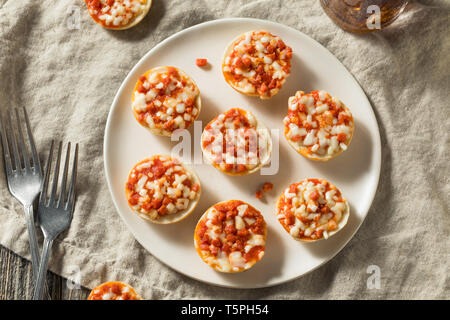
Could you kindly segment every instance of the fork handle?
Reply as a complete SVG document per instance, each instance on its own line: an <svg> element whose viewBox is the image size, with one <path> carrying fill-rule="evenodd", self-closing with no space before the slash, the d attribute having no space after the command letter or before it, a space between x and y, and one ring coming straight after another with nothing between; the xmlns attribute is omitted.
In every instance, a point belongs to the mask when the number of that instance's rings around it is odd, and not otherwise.
<svg viewBox="0 0 450 320"><path fill-rule="evenodd" d="M34 283L36 283L38 276L39 269L40 259L39 247L36 235L36 229L35 224L33 204L24 206L27 224L29 238L29 242L30 250L31 254L32 268ZM50 300L49 291L45 282L44 288L44 292L47 299Z"/></svg>
<svg viewBox="0 0 450 320"><path fill-rule="evenodd" d="M34 219L33 204L25 206L25 212L27 224L28 231L29 241L31 256L33 276L35 281L37 280L39 268L39 250L36 235L35 221Z"/></svg>
<svg viewBox="0 0 450 320"><path fill-rule="evenodd" d="M44 240L43 249L43 251L39 267L39 271L35 287L33 296L33 300L41 300L43 299L45 283L46 283L46 279L48 264L49 257L51 250L53 242L53 239L46 236Z"/></svg>

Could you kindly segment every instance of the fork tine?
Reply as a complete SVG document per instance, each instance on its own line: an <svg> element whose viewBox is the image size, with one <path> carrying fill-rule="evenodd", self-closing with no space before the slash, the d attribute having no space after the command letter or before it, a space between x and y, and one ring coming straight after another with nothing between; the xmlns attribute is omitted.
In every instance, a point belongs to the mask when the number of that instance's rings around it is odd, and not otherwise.
<svg viewBox="0 0 450 320"><path fill-rule="evenodd" d="M68 169L70 157L70 153L71 143L69 142L67 146L67 148L65 160L63 175L59 197L57 205L58 209L62 207L65 199L66 189L66 182L68 173Z"/></svg>
<svg viewBox="0 0 450 320"><path fill-rule="evenodd" d="M69 191L68 198L66 206L66 210L70 209L71 214L73 214L73 212L75 201L75 195L77 171L78 154L79 146L77 142L75 149L73 162L72 169L72 174Z"/></svg>
<svg viewBox="0 0 450 320"><path fill-rule="evenodd" d="M42 181L41 193L40 194L39 202L45 206L46 196L48 192L48 188L49 178L51 168L51 164L53 153L54 146L54 142L52 139L46 166L46 170L44 179Z"/></svg>
<svg viewBox="0 0 450 320"><path fill-rule="evenodd" d="M25 170L30 170L30 161L29 161L27 149L25 144L23 134L21 129L23 125L20 123L20 119L18 109L15 109L16 118L17 122L18 138L18 143L20 147L20 151L21 151Z"/></svg>
<svg viewBox="0 0 450 320"><path fill-rule="evenodd" d="M2 114L0 112L0 120L1 130L0 132L2 145L3 147L3 151L5 166L7 176L8 175L12 174L12 161L10 153L9 146L7 138L6 129Z"/></svg>
<svg viewBox="0 0 450 320"><path fill-rule="evenodd" d="M53 205L56 198L56 194L58 183L59 173L61 156L62 142L59 142L57 154L57 161L55 167L53 179L51 195L50 196L49 205Z"/></svg>
<svg viewBox="0 0 450 320"><path fill-rule="evenodd" d="M41 173L41 169L39 157L36 148L34 140L31 129L30 123L27 112L25 107L22 107L26 124L27 133L31 148L32 157L33 163L32 165L34 166L35 170Z"/></svg>
<svg viewBox="0 0 450 320"><path fill-rule="evenodd" d="M12 123L10 113L7 113L7 121L10 143L12 144L13 150L13 155L15 162L15 167L16 171L20 171L22 167L21 166L19 151L18 149L16 136L12 127Z"/></svg>

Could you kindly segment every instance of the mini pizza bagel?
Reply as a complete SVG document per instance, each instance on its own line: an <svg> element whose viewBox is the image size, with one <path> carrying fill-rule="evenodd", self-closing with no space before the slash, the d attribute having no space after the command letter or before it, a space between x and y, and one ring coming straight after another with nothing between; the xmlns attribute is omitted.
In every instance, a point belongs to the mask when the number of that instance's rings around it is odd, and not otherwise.
<svg viewBox="0 0 450 320"><path fill-rule="evenodd" d="M239 36L226 48L222 63L222 72L227 83L234 89L243 94L251 96L258 96L262 99L268 99L277 94L284 83L290 72L292 53L292 49L285 44L280 38L266 31L250 31Z"/></svg>
<svg viewBox="0 0 450 320"><path fill-rule="evenodd" d="M193 80L184 72L178 68L167 66L163 66L149 70L139 78L134 89L132 99L132 110L137 121L143 126L149 129L152 133L167 136L171 136L174 131L178 129L187 129L193 123L200 113L201 107L201 102L199 89Z"/></svg>
<svg viewBox="0 0 450 320"><path fill-rule="evenodd" d="M137 163L133 168L129 174L125 189L129 207L142 218L158 224L169 224L177 222L187 217L194 209L198 203L201 193L201 188L199 179L194 171L183 164L177 159L169 156L155 155Z"/></svg>
<svg viewBox="0 0 450 320"><path fill-rule="evenodd" d="M141 300L141 298L135 291L131 286L121 282L115 281L111 281L102 284L93 289L89 295L88 300Z"/></svg>
<svg viewBox="0 0 450 320"><path fill-rule="evenodd" d="M327 161L335 157L347 149L352 139L354 131L354 122L353 117L349 109L337 98L324 91L316 91L306 94L302 91L297 91L295 95L289 98L288 105L288 113L284 120L285 132L285 136L289 144L300 154L312 160L321 161Z"/></svg>
<svg viewBox="0 0 450 320"><path fill-rule="evenodd" d="M214 118L204 129L201 138L201 145L202 151L206 159L216 168L222 172L231 175L246 175L255 172L270 161L272 149L272 141L269 131L251 112L238 108L232 108Z"/></svg>
<svg viewBox="0 0 450 320"><path fill-rule="evenodd" d="M279 198L276 205L277 211L277 218L283 227L294 239L306 242L313 242L322 239L327 239L338 232L346 225L350 213L350 209L346 199L342 196L340 191L333 185L324 179L307 179L297 183L291 184L283 193Z"/></svg>
<svg viewBox="0 0 450 320"><path fill-rule="evenodd" d="M267 234L267 229L265 220L259 211L250 205L240 200L230 200L215 204L206 211L200 219L195 229L194 240L195 247L202 260L211 267L220 272L231 273L235 273L248 270L263 257L264 253Z"/></svg>
<svg viewBox="0 0 450 320"><path fill-rule="evenodd" d="M153 0L85 0L89 13L93 20L105 28L115 30L124 30L132 27L139 23L146 16L150 9Z"/></svg>

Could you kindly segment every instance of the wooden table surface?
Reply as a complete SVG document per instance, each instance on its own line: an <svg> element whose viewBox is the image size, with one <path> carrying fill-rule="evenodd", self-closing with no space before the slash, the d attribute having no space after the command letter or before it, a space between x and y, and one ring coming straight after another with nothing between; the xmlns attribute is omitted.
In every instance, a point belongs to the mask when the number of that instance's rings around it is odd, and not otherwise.
<svg viewBox="0 0 450 320"><path fill-rule="evenodd" d="M32 299L33 287L31 262L19 256L8 249L0 245L0 300L17 300ZM47 279L51 300L84 300L88 297L90 290L83 287L79 289L70 289L67 285L67 280L51 272L48 272Z"/></svg>

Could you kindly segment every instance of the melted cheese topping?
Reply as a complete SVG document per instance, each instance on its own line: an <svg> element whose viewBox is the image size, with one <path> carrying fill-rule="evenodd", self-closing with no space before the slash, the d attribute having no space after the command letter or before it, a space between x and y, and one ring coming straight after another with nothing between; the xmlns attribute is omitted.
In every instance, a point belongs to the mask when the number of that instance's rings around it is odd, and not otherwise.
<svg viewBox="0 0 450 320"><path fill-rule="evenodd" d="M192 201L197 197L200 187L195 181L190 172L184 168L178 160L167 156L156 155L148 159L143 160L136 164L130 172L126 186L126 192L129 205L136 212L141 215L147 216L153 220L155 220L162 216L178 213L187 209Z"/></svg>
<svg viewBox="0 0 450 320"><path fill-rule="evenodd" d="M290 185L284 192L280 198L277 205L277 217L279 221L288 233L295 239L308 240L317 240L323 238L328 238L328 233L337 230L339 223L346 212L348 212L348 205L338 189L324 179L308 179L301 182Z"/></svg>
<svg viewBox="0 0 450 320"><path fill-rule="evenodd" d="M100 285L92 290L87 300L140 300L140 298L132 287L126 284L119 282L115 281L111 281Z"/></svg>
<svg viewBox="0 0 450 320"><path fill-rule="evenodd" d="M113 28L118 28L123 27L130 23L135 18L144 12L148 0L85 0L89 12L93 19L104 27Z"/></svg>
<svg viewBox="0 0 450 320"><path fill-rule="evenodd" d="M177 129L183 129L188 128L193 121L198 117L200 109L199 102L199 90L195 83L185 73L178 69L173 67L160 67L151 70L139 78L134 92L132 108L136 118L141 125L157 131L158 133L170 136Z"/></svg>
<svg viewBox="0 0 450 320"><path fill-rule="evenodd" d="M245 33L239 40L234 42L232 50L224 57L222 69L225 77L229 83L239 91L246 94L254 95L258 95L263 99L267 99L277 94L284 83L290 72L292 53L292 49L286 45L280 38L264 31L255 31Z"/></svg>
<svg viewBox="0 0 450 320"><path fill-rule="evenodd" d="M353 118L350 111L338 98L332 97L325 91L314 91L307 95L302 91L298 91L294 96L289 98L289 108L288 115L284 118L285 132L285 136L293 145L297 151L305 151L310 157L321 158L332 157L347 149L353 134L354 126Z"/></svg>
<svg viewBox="0 0 450 320"><path fill-rule="evenodd" d="M233 174L240 174L251 170L262 165L266 164L270 156L271 144L270 135L267 128L258 125L257 121L253 114L244 110L237 108L233 108L221 114L212 120L205 128L202 135L202 149L206 156L222 171Z"/></svg>
<svg viewBox="0 0 450 320"><path fill-rule="evenodd" d="M260 212L245 202L238 200L231 200L225 202L219 203L210 208L202 217L197 225L195 233L195 245L202 259L208 264L215 269L222 272L238 272L247 270L263 257L265 248L266 230L266 224L263 217Z"/></svg>

